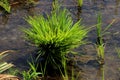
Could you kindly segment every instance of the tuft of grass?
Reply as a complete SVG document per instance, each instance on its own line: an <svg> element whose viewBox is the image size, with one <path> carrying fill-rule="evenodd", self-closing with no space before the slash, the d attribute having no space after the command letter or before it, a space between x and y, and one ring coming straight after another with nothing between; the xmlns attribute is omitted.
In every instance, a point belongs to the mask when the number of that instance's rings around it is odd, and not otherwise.
<svg viewBox="0 0 120 80"><path fill-rule="evenodd" d="M37 46L39 48L38 55L37 59L43 58L44 62L44 67L51 66L54 68L60 69L64 68L64 65L67 59L66 56L70 51L76 47L81 46L79 45L85 44L84 38L86 37L89 30L84 28L85 27L81 24L81 20L75 23L74 24L71 16L67 9L64 9L62 10L58 8L59 9L55 9L51 14L52 15L47 15L47 18L46 18L41 15L32 17L30 15L27 19L26 17L26 20L30 25L32 27L28 28L24 28L23 30L26 35L26 39Z"/></svg>
<svg viewBox="0 0 120 80"><path fill-rule="evenodd" d="M10 10L11 8L9 3L8 0L1 0L0 2L0 6L6 10L4 11L8 11L6 12L10 13Z"/></svg>
<svg viewBox="0 0 120 80"><path fill-rule="evenodd" d="M36 71L37 69L35 65L31 63L29 63L30 67L30 70L28 71L24 71L22 72L23 78L23 80L38 80L38 75L43 74L41 73Z"/></svg>

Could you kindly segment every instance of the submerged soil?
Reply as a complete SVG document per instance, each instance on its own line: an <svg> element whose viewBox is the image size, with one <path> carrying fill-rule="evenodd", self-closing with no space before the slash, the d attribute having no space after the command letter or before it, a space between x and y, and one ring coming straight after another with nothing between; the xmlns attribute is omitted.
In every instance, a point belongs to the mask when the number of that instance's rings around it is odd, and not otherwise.
<svg viewBox="0 0 120 80"><path fill-rule="evenodd" d="M119 72L120 64L120 59L118 56L116 51L115 50L116 47L120 47L120 22L120 0L84 0L84 2L82 8L77 7L77 4L75 0L64 0L62 1L58 0L61 2L62 6L62 7L66 7L71 13L74 21L76 21L82 18L82 22L87 28L92 26L96 24L97 20L97 14L100 12L102 15L103 24L103 28L104 28L114 19L116 19L115 23L113 23L112 27L108 30L110 33L105 35L104 37L105 43L106 41L105 56L105 63L103 67L103 68L100 66L96 60L97 54L96 55L96 50L94 45L96 41L96 33L94 27L89 33L87 39L90 43L75 49L78 53L79 55L77 55L70 57L73 58L75 61L75 66L74 64L75 72L80 72L74 74L79 74L79 76L78 80L101 80L102 78L102 69L104 69L105 79L106 80L120 80L120 70ZM16 0L17 1L13 1L11 4L12 9L10 14L7 14L4 10L0 9L0 52L7 50L14 50L14 52L10 52L9 54L11 54L9 56L3 59L4 60L8 62L12 62L17 68L21 70L25 70L28 69L27 62L28 59L30 59L30 54L33 53L36 48L33 46L28 43L30 42L25 41L23 37L25 36L21 30L22 27L30 27L24 19L25 17L31 15L29 16L39 15L37 14L45 15L45 13L50 13L50 12L52 9L52 0L39 0L33 5L25 4ZM80 56L82 53L84 55Z"/></svg>

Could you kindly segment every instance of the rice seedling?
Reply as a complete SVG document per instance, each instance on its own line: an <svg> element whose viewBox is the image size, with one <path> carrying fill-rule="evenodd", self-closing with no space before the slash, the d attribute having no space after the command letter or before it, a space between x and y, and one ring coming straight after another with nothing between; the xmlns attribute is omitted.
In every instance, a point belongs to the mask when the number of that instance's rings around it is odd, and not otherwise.
<svg viewBox="0 0 120 80"><path fill-rule="evenodd" d="M119 58L120 58L120 48L116 47L118 48L115 48L115 49L117 53Z"/></svg>
<svg viewBox="0 0 120 80"><path fill-rule="evenodd" d="M39 63L41 62L43 67L46 68L46 72L47 71L49 67L51 70L54 69L60 70L64 69L67 58L66 57L67 54L76 47L81 46L79 45L85 44L85 42L84 38L86 37L89 30L84 28L83 24L82 26L81 24L81 20L80 20L74 24L71 16L67 9L61 9L59 8L55 10L50 14L52 15L47 15L47 18L46 18L41 15L36 16L32 17L30 16L25 20L32 26L28 29L29 28L24 28L23 30L26 35L26 39L37 46L39 50L38 51L37 56L38 54L37 58L39 61L42 57L42 59Z"/></svg>
<svg viewBox="0 0 120 80"><path fill-rule="evenodd" d="M105 75L104 68L103 66L102 73L102 80L105 80Z"/></svg>
<svg viewBox="0 0 120 80"><path fill-rule="evenodd" d="M5 9L9 14L10 12L10 10L11 8L9 3L8 0L1 0L0 2L0 6Z"/></svg>
<svg viewBox="0 0 120 80"><path fill-rule="evenodd" d="M1 73L14 66L13 65L13 64L5 62L0 62L0 73ZM0 53L0 61L3 57L7 56L7 54L5 54L11 50L6 50L8 51L4 51Z"/></svg>
<svg viewBox="0 0 120 80"><path fill-rule="evenodd" d="M96 45L96 48L98 57L98 61L102 66L104 63L104 58L105 52L105 48L104 44L100 45Z"/></svg>
<svg viewBox="0 0 120 80"><path fill-rule="evenodd" d="M62 72L62 70L58 65L61 75L62 75L62 79L65 80L69 80L69 78L67 70L67 65L66 61L61 63L63 63L63 68L64 68Z"/></svg>
<svg viewBox="0 0 120 80"><path fill-rule="evenodd" d="M80 74L82 72L78 71L77 73L75 67L76 63L75 58L73 62L72 61L72 66L68 66L70 65L66 64L70 61L66 60L67 61L62 63L64 63L64 69L63 70L65 71L63 71L59 68L62 75L61 78L62 76L62 80L79 80ZM77 52L73 52L73 54L77 54ZM70 59L69 58L69 60L70 60ZM73 60L73 59L72 58L72 60Z"/></svg>
<svg viewBox="0 0 120 80"><path fill-rule="evenodd" d="M67 63L66 66L64 70L64 75L62 71L61 70L62 78L64 80L79 80L80 72L77 72L77 74L74 73L75 71L73 67L73 65L71 69L72 69L69 73L67 67Z"/></svg>
<svg viewBox="0 0 120 80"><path fill-rule="evenodd" d="M30 66L30 70L26 72L27 71L23 71L22 73L23 77L23 80L38 80L38 75L43 74L41 73L36 71L37 69L35 65L31 63L29 63Z"/></svg>
<svg viewBox="0 0 120 80"><path fill-rule="evenodd" d="M60 3L59 5L58 0L53 0L52 5L52 9L53 11L59 8L60 6L59 7Z"/></svg>
<svg viewBox="0 0 120 80"><path fill-rule="evenodd" d="M99 67L100 73L99 73L101 76L101 80L105 80L105 70L104 65L102 65Z"/></svg>
<svg viewBox="0 0 120 80"><path fill-rule="evenodd" d="M11 75L18 76L20 74L19 70L18 70L15 68L11 68L7 70L6 73Z"/></svg>
<svg viewBox="0 0 120 80"><path fill-rule="evenodd" d="M115 49L117 53L119 58L120 58L120 48L118 47L115 48ZM120 67L118 69L120 72Z"/></svg>
<svg viewBox="0 0 120 80"><path fill-rule="evenodd" d="M79 79L81 72L79 72L81 71L77 72L77 74L73 73L76 71L72 68L72 71L71 80L79 80ZM76 76L75 77L75 75L76 75Z"/></svg>
<svg viewBox="0 0 120 80"><path fill-rule="evenodd" d="M83 4L83 0L77 0L78 6L81 7L82 7Z"/></svg>
<svg viewBox="0 0 120 80"><path fill-rule="evenodd" d="M102 16L99 14L97 18L97 24L96 28L97 32L97 38L96 47L98 56L98 60L100 64L104 64L104 52L105 54L104 49L105 49L103 41L102 30Z"/></svg>
<svg viewBox="0 0 120 80"><path fill-rule="evenodd" d="M112 21L109 25L104 28L106 29L102 29L102 15L100 14L98 14L97 19L96 34L97 34L97 44L103 45L101 44L105 43L103 41L103 36L107 34L108 32L107 31L112 25L115 21L115 19L113 20Z"/></svg>
<svg viewBox="0 0 120 80"><path fill-rule="evenodd" d="M103 38L106 33L109 33L107 31L115 21L114 19L103 31L102 26L102 18L101 14L98 14L97 19L96 33L97 35L96 47L98 56L98 60L100 64L104 64L104 60L105 50L105 46L104 39Z"/></svg>

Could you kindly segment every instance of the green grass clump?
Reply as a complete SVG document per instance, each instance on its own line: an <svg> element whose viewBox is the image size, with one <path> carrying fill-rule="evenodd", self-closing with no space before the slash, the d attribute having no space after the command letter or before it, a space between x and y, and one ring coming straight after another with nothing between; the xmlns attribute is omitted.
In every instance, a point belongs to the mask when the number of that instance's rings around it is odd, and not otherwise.
<svg viewBox="0 0 120 80"><path fill-rule="evenodd" d="M43 73L37 72L37 69L35 65L31 63L29 63L30 67L30 70L28 71L24 71L22 72L23 78L23 80L39 80L38 78L38 74L39 75Z"/></svg>
<svg viewBox="0 0 120 80"><path fill-rule="evenodd" d="M10 10L11 8L9 3L8 0L1 0L0 2L0 6L5 9L9 14L10 12Z"/></svg>
<svg viewBox="0 0 120 80"><path fill-rule="evenodd" d="M47 15L47 18L41 15L32 17L30 15L26 20L30 25L32 27L28 28L24 28L23 31L24 31L26 35L26 39L37 46L39 49L38 55L38 59L42 57L44 60L44 68L46 68L48 66L52 66L53 68L62 69L66 64L66 60L67 60L66 56L70 51L76 47L77 47L85 43L85 41L83 40L86 36L88 32L88 29L85 29L83 25L81 25L81 21L79 21L75 23L73 23L73 21L69 12L65 9L61 10L62 9L56 9L50 14L52 15Z"/></svg>

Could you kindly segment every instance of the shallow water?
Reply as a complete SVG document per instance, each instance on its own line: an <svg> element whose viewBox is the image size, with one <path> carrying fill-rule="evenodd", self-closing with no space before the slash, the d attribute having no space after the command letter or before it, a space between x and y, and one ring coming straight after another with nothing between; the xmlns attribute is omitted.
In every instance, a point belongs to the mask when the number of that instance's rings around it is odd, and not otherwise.
<svg viewBox="0 0 120 80"><path fill-rule="evenodd" d="M75 0L63 0L65 1L61 1L62 5L62 7L66 7L71 13L74 20L75 21L80 20L78 19L82 18L82 22L86 27L90 27L96 24L97 20L97 13L99 13L99 11L102 15L103 23L103 27L107 26L113 19L116 19L115 23L112 26L108 31L111 32L105 36L104 37L106 44L105 59L104 72L105 76L105 80L120 80L120 72L118 69L120 66L120 60L115 50L115 47L120 47L120 23L120 0L84 0L84 3L81 9L78 8L76 3ZM23 27L30 27L24 19L24 17L28 16L29 15L33 16L35 15L49 13L52 9L52 5L51 7L52 1L53 0L40 0L36 2L35 5L31 6L21 3L14 4L12 5L12 9L10 14L6 14L2 9L0 12L0 52L7 50L13 50L16 52L11 52L9 56L3 60L10 62L12 61L16 66L17 68L22 69L27 69L27 65L26 67L27 62L26 59L29 58L29 53L32 53L35 49L35 47L30 45L29 44L28 42L24 40L22 31L20 29ZM87 39L92 42L92 43L85 45L77 49L76 50L80 53L86 54L83 56L75 56L77 63L76 62L77 71L80 72L81 72L79 80L101 80L102 76L101 69L100 71L99 67L95 61L96 57L96 53L95 49L94 44L96 40L96 36L95 29L93 29L89 34Z"/></svg>

